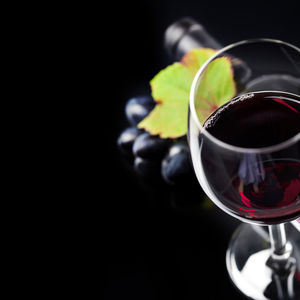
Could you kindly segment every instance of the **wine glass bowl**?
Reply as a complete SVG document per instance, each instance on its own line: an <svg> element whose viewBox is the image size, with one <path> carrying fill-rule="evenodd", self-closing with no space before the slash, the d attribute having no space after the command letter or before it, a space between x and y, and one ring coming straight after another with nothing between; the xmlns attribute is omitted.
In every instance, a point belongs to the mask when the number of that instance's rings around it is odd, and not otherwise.
<svg viewBox="0 0 300 300"><path fill-rule="evenodd" d="M300 246L295 241L295 234L286 236L284 223L297 219L300 213L300 49L282 41L266 39L256 39L236 43L221 49L202 66L195 76L190 93L188 128L188 139L194 170L202 189L215 204L227 213L246 223L254 225L269 225L270 236L261 226L243 225L234 235L227 252L227 267L231 278L235 284L244 294L253 299L295 299L300 296L300 282L296 278L299 274L299 261L297 268L296 257L300 255ZM212 78L212 70L222 61L225 67L229 64L231 72L221 71ZM257 270L263 273L260 277L255 274ZM285 279L280 278L283 267Z"/></svg>
<svg viewBox="0 0 300 300"><path fill-rule="evenodd" d="M300 128L300 119L298 111L300 111L300 97L292 96L278 92L274 93L259 92L255 94L246 94L250 98L238 97L229 104L223 106L207 120L206 124L201 133L196 137L190 137L190 145L198 148L191 149L196 173L200 183L207 194L219 207L243 221L255 223L271 224L294 220L299 216L300 206L300 180L299 143L300 133L295 134L295 129ZM267 145L270 140L278 140L279 144L257 148L244 148L224 143L223 138L241 145ZM289 136L288 140L281 140L283 136ZM287 106L277 101L283 101ZM283 120L276 121L279 117Z"/></svg>
<svg viewBox="0 0 300 300"><path fill-rule="evenodd" d="M274 224L299 218L300 208L300 180L299 176L300 172L300 97L292 92L300 90L300 66L300 61L296 57L296 51L300 57L298 49L283 42L266 40L241 42L233 46L227 47L212 58L200 69L196 76L192 87L189 112L188 137L194 168L201 186L215 204L228 213L246 222L265 224ZM198 102L203 100L198 94L198 90L202 88L201 81L205 79L210 66L221 57L229 57L232 62L235 82L237 87L233 100L224 104L209 115L197 110ZM270 85L275 85L271 80L276 74L277 90L269 90ZM234 62L238 56L239 65L236 73ZM245 73L240 70L247 70L251 75L245 80ZM272 63L278 55L281 59L276 60L276 66ZM254 60L252 53L261 53L265 55L256 55ZM212 98L214 91L214 85L211 89ZM293 78L294 84L287 80ZM257 80L262 77L262 81Z"/></svg>

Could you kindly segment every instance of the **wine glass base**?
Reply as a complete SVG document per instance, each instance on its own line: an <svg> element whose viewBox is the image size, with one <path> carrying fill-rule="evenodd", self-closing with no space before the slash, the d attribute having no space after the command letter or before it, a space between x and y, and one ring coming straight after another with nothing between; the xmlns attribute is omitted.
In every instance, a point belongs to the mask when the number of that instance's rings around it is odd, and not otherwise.
<svg viewBox="0 0 300 300"><path fill-rule="evenodd" d="M245 295L251 299L260 300L273 299L271 300L284 299L300 299L300 233L290 225L286 226L289 245L292 249L292 254L284 270L283 269L277 270L270 266L270 262L271 252L268 231L262 227L257 225L241 224L233 235L226 256L227 268L232 281L239 290Z"/></svg>

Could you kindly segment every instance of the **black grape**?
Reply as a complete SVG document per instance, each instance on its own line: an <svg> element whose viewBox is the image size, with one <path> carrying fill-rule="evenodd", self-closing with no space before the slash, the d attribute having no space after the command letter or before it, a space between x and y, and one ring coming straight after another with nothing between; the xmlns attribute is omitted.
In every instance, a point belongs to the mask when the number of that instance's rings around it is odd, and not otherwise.
<svg viewBox="0 0 300 300"><path fill-rule="evenodd" d="M148 115L155 105L155 103L152 97L150 96L140 96L129 99L125 107L125 113L127 118L131 125L135 126L141 121Z"/></svg>
<svg viewBox="0 0 300 300"><path fill-rule="evenodd" d="M155 102L149 94L145 96L139 96L131 98L127 101L125 108L126 117L132 127L125 128L118 137L117 144L123 154L127 154L126 159L130 159L130 165L141 178L148 180L158 180L172 185L183 182L187 182L190 174L193 174L189 156L189 150L185 142L186 136L177 140L175 145L173 139L163 139L158 136L154 136L143 130L137 129L137 124L147 116L155 106Z"/></svg>
<svg viewBox="0 0 300 300"><path fill-rule="evenodd" d="M157 136L153 136L146 132L145 132L138 136L133 145L133 152L135 156L138 156L142 158L151 159L158 159L162 158L165 153L170 145L171 141L170 139L162 139Z"/></svg>
<svg viewBox="0 0 300 300"><path fill-rule="evenodd" d="M160 177L160 163L162 163L158 160L154 160L144 159L140 157L136 157L134 161L134 168L138 175L142 176L143 178L147 178Z"/></svg>
<svg viewBox="0 0 300 300"><path fill-rule="evenodd" d="M122 131L118 138L117 143L118 147L124 152L122 153L131 154L132 154L132 150L133 144L136 139L142 132L135 127L129 127Z"/></svg>
<svg viewBox="0 0 300 300"><path fill-rule="evenodd" d="M189 148L184 144L180 143L176 143L170 147L168 152L164 159L163 158L162 163L161 170L162 176L167 183L172 184L176 184L180 182L184 182L190 178L188 177L192 174L192 168L190 160Z"/></svg>

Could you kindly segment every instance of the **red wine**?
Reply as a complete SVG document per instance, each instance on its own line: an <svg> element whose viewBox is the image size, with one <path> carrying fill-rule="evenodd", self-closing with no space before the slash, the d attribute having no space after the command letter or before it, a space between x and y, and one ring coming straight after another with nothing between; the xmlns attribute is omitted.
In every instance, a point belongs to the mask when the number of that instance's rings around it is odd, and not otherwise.
<svg viewBox="0 0 300 300"><path fill-rule="evenodd" d="M287 207L298 201L300 206L300 162L285 160L273 161L263 163L263 167L257 176L259 176L258 183L254 182L249 183L243 182L241 178L234 179L234 184L240 195L242 203L247 207L252 208L260 208L265 209Z"/></svg>
<svg viewBox="0 0 300 300"><path fill-rule="evenodd" d="M229 144L241 147L250 148L258 148L276 145L294 136L300 132L300 97L278 92L274 93L268 92L258 92L256 93L250 93L234 99L221 107L206 121L205 126L210 133L219 139Z"/></svg>
<svg viewBox="0 0 300 300"><path fill-rule="evenodd" d="M202 165L206 177L211 189L217 194L217 199L234 213L242 217L266 223L277 223L293 219L300 215L300 146L299 141L288 146L279 151L269 151L265 148L265 152L252 151L248 149L270 147L285 142L294 137L300 132L300 96L278 92L258 92L243 95L232 100L220 108L208 118L204 125L208 132L220 140L231 145L247 149L248 151L239 150L235 151L224 150L218 152L214 159L205 159L215 150L208 145L202 149Z"/></svg>

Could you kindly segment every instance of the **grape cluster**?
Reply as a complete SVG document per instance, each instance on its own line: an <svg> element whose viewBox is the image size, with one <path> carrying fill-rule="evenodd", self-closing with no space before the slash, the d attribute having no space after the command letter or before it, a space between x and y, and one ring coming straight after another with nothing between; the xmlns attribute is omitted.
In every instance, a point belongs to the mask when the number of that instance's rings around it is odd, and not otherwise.
<svg viewBox="0 0 300 300"><path fill-rule="evenodd" d="M169 185L179 185L193 180L193 172L191 163L189 150L185 136L178 139L163 139L158 136L154 136L145 131L137 128L137 124L148 115L155 105L155 102L151 96L146 95L132 98L128 100L125 106L125 114L130 126L122 131L118 139L117 143L121 151L127 156L133 158L133 167L137 174L145 179L149 178L160 178Z"/></svg>

